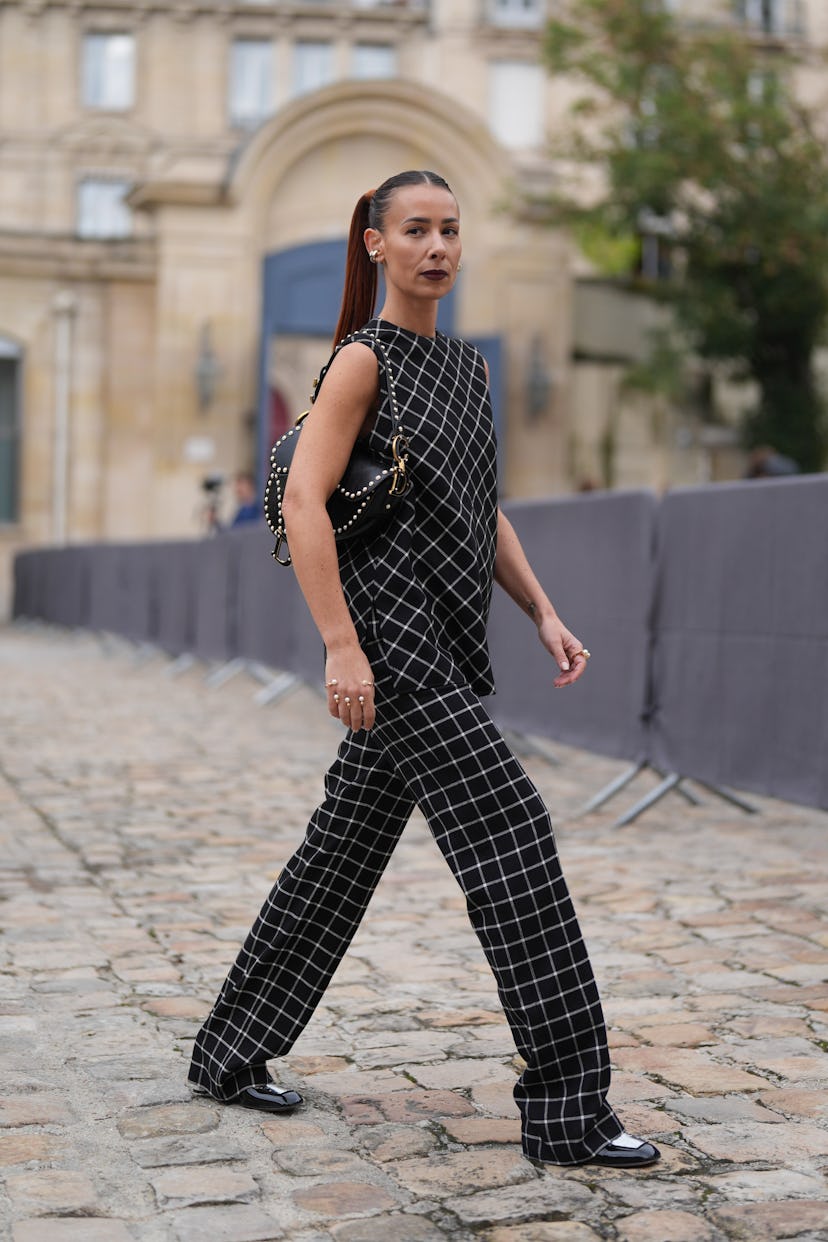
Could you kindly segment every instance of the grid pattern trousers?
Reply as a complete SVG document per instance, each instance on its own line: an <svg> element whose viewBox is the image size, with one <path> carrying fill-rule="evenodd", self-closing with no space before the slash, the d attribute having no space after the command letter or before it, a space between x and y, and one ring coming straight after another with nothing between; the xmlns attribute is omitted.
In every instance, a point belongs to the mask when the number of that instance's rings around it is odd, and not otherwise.
<svg viewBox="0 0 828 1242"><path fill-rule="evenodd" d="M325 779L325 799L313 814L304 840L278 877L195 1043L189 1079L218 1100L230 1100L245 1087L268 1081L266 1061L286 1054L304 1029L350 943L411 812L418 804L465 897L470 918L496 979L499 996L525 1068L513 1090L522 1119L522 1150L532 1159L566 1165L583 1163L624 1130L607 1102L610 1073L605 1024L593 973L559 862L550 819L542 799L474 693L466 686L393 696L381 705L374 730L348 733Z"/></svg>

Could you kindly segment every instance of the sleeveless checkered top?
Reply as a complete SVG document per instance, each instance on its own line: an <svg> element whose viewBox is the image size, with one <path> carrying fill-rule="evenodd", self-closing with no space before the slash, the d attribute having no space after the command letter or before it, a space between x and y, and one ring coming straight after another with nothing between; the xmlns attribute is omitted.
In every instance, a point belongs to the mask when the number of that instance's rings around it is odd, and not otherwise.
<svg viewBox="0 0 828 1242"><path fill-rule="evenodd" d="M439 332L431 339L381 319L374 319L352 337L379 352L375 342L379 341L388 359L396 391L398 418L394 419L385 372L378 356L380 406L367 442L380 457L391 461L391 440L401 422L410 444L409 469L413 486L389 525L374 537L345 544L339 548L340 574L348 606L379 691L388 694L466 683L481 696L494 691L486 634L492 589L497 523L496 443L484 360L475 347Z"/></svg>

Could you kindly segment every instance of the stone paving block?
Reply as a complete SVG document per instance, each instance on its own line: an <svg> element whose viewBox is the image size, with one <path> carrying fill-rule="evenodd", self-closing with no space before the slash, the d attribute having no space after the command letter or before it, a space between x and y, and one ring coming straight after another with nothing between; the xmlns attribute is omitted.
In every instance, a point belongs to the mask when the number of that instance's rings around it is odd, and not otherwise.
<svg viewBox="0 0 828 1242"><path fill-rule="evenodd" d="M477 1026L483 1026L493 1024L504 1025L503 1015L493 1010L431 1010L425 1009L418 1014L418 1018L424 1025L435 1028Z"/></svg>
<svg viewBox="0 0 828 1242"><path fill-rule="evenodd" d="M393 1160L401 1160L411 1157L427 1155L434 1147L437 1141L434 1133L420 1125L398 1126L388 1124L363 1128L359 1134L360 1144L368 1150L374 1159L384 1163Z"/></svg>
<svg viewBox="0 0 828 1242"><path fill-rule="evenodd" d="M678 1049L667 1051L655 1048L620 1049L616 1055L616 1061L622 1068L651 1073L695 1094L713 1094L742 1091L758 1091L767 1085L767 1080L738 1068L714 1061L703 1052L691 1049Z"/></svg>
<svg viewBox="0 0 828 1242"><path fill-rule="evenodd" d="M709 1242L716 1237L716 1232L711 1226L697 1215L677 1210L667 1209L637 1212L619 1221L617 1225L619 1242Z"/></svg>
<svg viewBox="0 0 828 1242"><path fill-rule="evenodd" d="M442 1123L448 1136L458 1142L469 1145L496 1143L521 1144L521 1121L516 1115L513 1119L474 1118L448 1119Z"/></svg>
<svg viewBox="0 0 828 1242"><path fill-rule="evenodd" d="M328 1182L316 1186L294 1191L292 1197L295 1204L304 1210L335 1219L342 1216L363 1215L390 1209L397 1206L397 1198L381 1187L359 1182Z"/></svg>
<svg viewBox="0 0 828 1242"><path fill-rule="evenodd" d="M826 1074L826 1060L824 1052L821 1057L811 1056L765 1057L761 1055L754 1057L750 1057L750 1049L745 1049L745 1055L753 1066L793 1083L809 1084L816 1087L825 1082Z"/></svg>
<svg viewBox="0 0 828 1242"><path fill-rule="evenodd" d="M444 1206L456 1215L465 1225L474 1226L490 1224L516 1224L543 1219L564 1219L573 1215L582 1220L584 1215L597 1210L603 1200L589 1188L575 1180L547 1175L543 1178L526 1184L487 1191L446 1200Z"/></svg>
<svg viewBox="0 0 828 1242"><path fill-rule="evenodd" d="M769 1109L738 1096L708 1096L699 1098L687 1097L664 1100L664 1106L669 1114L684 1121L704 1121L709 1123L750 1121L767 1124L784 1121L781 1117L776 1117Z"/></svg>
<svg viewBox="0 0 828 1242"><path fill-rule="evenodd" d="M135 1113L121 1118L118 1122L118 1130L124 1139L139 1139L176 1134L203 1133L215 1129L219 1121L218 1110L199 1101L185 1104L174 1104L143 1108Z"/></svg>
<svg viewBox="0 0 828 1242"><path fill-rule="evenodd" d="M496 1060L454 1058L440 1065L407 1064L403 1067L406 1074L422 1086L432 1088L460 1089L490 1082L506 1081L511 1091L514 1080L507 1067Z"/></svg>
<svg viewBox="0 0 828 1242"><path fill-rule="evenodd" d="M253 1205L238 1204L230 1207L195 1207L165 1214L161 1220L167 1224L171 1232L166 1235L176 1242L276 1242L284 1236L282 1228L270 1215ZM116 1239L102 1239L101 1242L116 1242Z"/></svg>
<svg viewBox="0 0 828 1242"><path fill-rule="evenodd" d="M345 1057L337 1056L305 1056L298 1055L285 1058L285 1063L296 1073L303 1075L315 1075L321 1073L334 1073L347 1071L350 1063Z"/></svg>
<svg viewBox="0 0 828 1242"><path fill-rule="evenodd" d="M587 1225L574 1221L543 1221L512 1226L498 1227L484 1231L480 1236L484 1242L600 1242L602 1235L596 1232Z"/></svg>
<svg viewBox="0 0 828 1242"><path fill-rule="evenodd" d="M788 1118L806 1117L818 1119L828 1118L828 1095L824 1090L810 1090L798 1088L779 1087L762 1092L758 1097L762 1104Z"/></svg>
<svg viewBox="0 0 828 1242"><path fill-rule="evenodd" d="M95 1187L85 1174L71 1170L49 1169L7 1175L5 1182L5 1189L16 1213L23 1215L47 1215L51 1213L69 1215L83 1215L94 1214L99 1206Z"/></svg>
<svg viewBox="0 0 828 1242"><path fill-rule="evenodd" d="M0 1127L16 1127L32 1125L65 1125L71 1121L73 1114L63 1095L33 1092L26 1095L8 1097L4 1100L0 1098Z"/></svg>
<svg viewBox="0 0 828 1242"><path fill-rule="evenodd" d="M133 1142L129 1150L130 1157L142 1168L243 1161L249 1159L250 1149L228 1138L212 1133L208 1138L166 1137Z"/></svg>
<svg viewBox="0 0 828 1242"><path fill-rule="evenodd" d="M205 1008L202 1002L195 998L188 996L175 996L171 997L155 997L143 1001L140 1007L147 1012L159 1017L172 1018L191 1018L203 1021L205 1014Z"/></svg>
<svg viewBox="0 0 828 1242"><path fill-rule="evenodd" d="M401 1122L405 1121L469 1115L474 1113L473 1107L461 1095L446 1091L413 1089L406 1091L398 1091L382 1096L367 1096L345 1097L340 1102L345 1118L352 1124L376 1124L384 1120Z"/></svg>
<svg viewBox="0 0 828 1242"><path fill-rule="evenodd" d="M792 1170L776 1168L761 1171L743 1170L704 1178L704 1184L715 1193L734 1203L755 1203L768 1200L817 1199L821 1196L828 1202L828 1185L824 1176L804 1174Z"/></svg>
<svg viewBox="0 0 828 1242"><path fill-rule="evenodd" d="M259 1195L259 1187L248 1172L214 1166L187 1166L189 1167L167 1169L149 1176L149 1181L154 1191L158 1205L163 1208L196 1206L205 1204L238 1203L248 1202Z"/></svg>
<svg viewBox="0 0 828 1242"><path fill-rule="evenodd" d="M260 1121L260 1129L263 1134L275 1147L288 1147L299 1144L308 1144L324 1138L324 1131L320 1126L301 1120L294 1114L290 1116L265 1118Z"/></svg>
<svg viewBox="0 0 828 1242"><path fill-rule="evenodd" d="M513 1095L515 1077L504 1075L504 1079L476 1085L471 1088L471 1096L475 1104L485 1112L500 1118L513 1119L519 1114Z"/></svg>
<svg viewBox="0 0 828 1242"><path fill-rule="evenodd" d="M739 1124L722 1124L710 1126L687 1126L683 1132L685 1140L694 1148L714 1158L739 1163L746 1163L761 1160L773 1163L783 1158L786 1164L811 1160L828 1154L828 1131L804 1123L781 1132L776 1124L746 1123Z"/></svg>
<svg viewBox="0 0 828 1242"><path fill-rule="evenodd" d="M58 1158L65 1150L65 1141L48 1134L27 1132L0 1137L0 1168L24 1164L31 1162L50 1162Z"/></svg>
<svg viewBox="0 0 828 1242"><path fill-rule="evenodd" d="M710 1216L714 1223L727 1232L728 1238L743 1239L747 1242L768 1242L776 1239L795 1238L812 1230L817 1231L818 1236L825 1236L826 1214L826 1199L816 1201L798 1199L787 1202L772 1202L729 1207L711 1210Z"/></svg>
<svg viewBox="0 0 828 1242"><path fill-rule="evenodd" d="M296 1150L278 1149L273 1152L273 1161L282 1171L299 1177L332 1175L337 1176L344 1174L354 1177L368 1173L372 1164L363 1160L353 1152L324 1146L313 1149L300 1148Z"/></svg>
<svg viewBox="0 0 828 1242"><path fill-rule="evenodd" d="M16 1222L13 1226L11 1235L13 1242L133 1242L133 1236L124 1221L107 1218L61 1218L41 1218L36 1220L24 1220Z"/></svg>
<svg viewBox="0 0 828 1242"><path fill-rule="evenodd" d="M395 1214L332 1225L329 1236L340 1242L388 1242L392 1239L396 1242L441 1242L452 1237L452 1231L445 1231L425 1218L409 1214Z"/></svg>
<svg viewBox="0 0 828 1242"><path fill-rule="evenodd" d="M533 1166L519 1154L507 1151L479 1149L471 1152L441 1153L429 1159L401 1161L390 1170L399 1183L415 1194L432 1198L501 1186L509 1186L534 1179L536 1174Z"/></svg>

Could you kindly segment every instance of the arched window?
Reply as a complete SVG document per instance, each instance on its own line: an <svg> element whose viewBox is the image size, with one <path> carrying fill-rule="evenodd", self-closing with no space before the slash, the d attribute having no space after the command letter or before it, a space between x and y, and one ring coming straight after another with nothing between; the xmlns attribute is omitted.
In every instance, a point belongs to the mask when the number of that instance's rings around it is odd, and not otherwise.
<svg viewBox="0 0 828 1242"><path fill-rule="evenodd" d="M15 523L19 518L20 432L22 383L22 351L19 344L0 334L0 523Z"/></svg>

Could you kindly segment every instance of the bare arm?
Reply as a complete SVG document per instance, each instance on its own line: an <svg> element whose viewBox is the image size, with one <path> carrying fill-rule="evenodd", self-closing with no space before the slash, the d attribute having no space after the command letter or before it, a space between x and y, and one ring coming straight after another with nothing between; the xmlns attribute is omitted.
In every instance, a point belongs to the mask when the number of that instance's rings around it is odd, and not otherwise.
<svg viewBox="0 0 828 1242"><path fill-rule="evenodd" d="M342 589L333 529L325 506L345 470L359 431L375 406L378 389L377 361L370 349L357 343L344 347L331 365L317 399L305 422L294 456L285 491L283 510L295 573L312 616L327 649L326 684L335 678L336 686L328 688L329 712L354 729L371 728L374 722L374 696L370 666L360 646Z"/></svg>
<svg viewBox="0 0 828 1242"><path fill-rule="evenodd" d="M566 686L577 680L586 669L587 659L582 653L583 645L563 624L532 570L515 530L502 511L498 510L497 545L494 574L496 581L514 601L536 624L540 640L559 665L562 674L553 680L556 687Z"/></svg>

